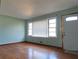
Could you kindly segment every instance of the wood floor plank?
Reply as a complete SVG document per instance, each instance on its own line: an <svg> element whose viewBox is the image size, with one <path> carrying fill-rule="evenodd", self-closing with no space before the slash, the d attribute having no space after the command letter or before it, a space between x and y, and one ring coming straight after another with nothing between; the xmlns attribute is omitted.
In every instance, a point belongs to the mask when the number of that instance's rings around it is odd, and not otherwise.
<svg viewBox="0 0 79 59"><path fill-rule="evenodd" d="M18 44L13 44L0 46L0 59L78 59L78 56L76 55L63 52L63 51L64 50L53 47L51 47L40 45L39 45L28 43L16 43Z"/></svg>

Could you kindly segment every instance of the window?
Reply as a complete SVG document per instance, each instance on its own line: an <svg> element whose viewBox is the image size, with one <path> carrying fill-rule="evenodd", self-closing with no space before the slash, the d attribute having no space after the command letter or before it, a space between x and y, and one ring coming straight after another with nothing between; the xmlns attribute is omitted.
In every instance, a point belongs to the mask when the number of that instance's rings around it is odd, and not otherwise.
<svg viewBox="0 0 79 59"><path fill-rule="evenodd" d="M31 36L32 34L32 23L28 23L28 35Z"/></svg>
<svg viewBox="0 0 79 59"><path fill-rule="evenodd" d="M56 37L56 18L52 18L52 19L47 20L49 19L43 20L39 20L28 23L28 36L37 37Z"/></svg>
<svg viewBox="0 0 79 59"><path fill-rule="evenodd" d="M32 22L33 26L33 30L32 35L34 37L48 37L48 29L47 31L48 27L48 19L44 19L46 20L39 20Z"/></svg>
<svg viewBox="0 0 79 59"><path fill-rule="evenodd" d="M49 37L56 37L56 18L51 18L53 19L49 19Z"/></svg>
<svg viewBox="0 0 79 59"><path fill-rule="evenodd" d="M72 21L77 20L77 16L70 16L72 17L68 17L67 16L66 21Z"/></svg>

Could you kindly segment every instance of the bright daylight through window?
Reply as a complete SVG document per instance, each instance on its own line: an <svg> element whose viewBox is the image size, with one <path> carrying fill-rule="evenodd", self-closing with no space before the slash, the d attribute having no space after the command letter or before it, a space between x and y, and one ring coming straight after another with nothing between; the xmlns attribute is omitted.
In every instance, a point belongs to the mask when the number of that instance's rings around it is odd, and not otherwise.
<svg viewBox="0 0 79 59"><path fill-rule="evenodd" d="M32 23L28 23L28 35L31 36L32 34Z"/></svg>
<svg viewBox="0 0 79 59"><path fill-rule="evenodd" d="M55 17L53 18L45 20L37 21L36 21L28 23L28 34L29 36L38 37L56 37L57 36L56 33L56 18Z"/></svg>
<svg viewBox="0 0 79 59"><path fill-rule="evenodd" d="M53 19L49 19L49 37L56 37L56 18L51 18Z"/></svg>

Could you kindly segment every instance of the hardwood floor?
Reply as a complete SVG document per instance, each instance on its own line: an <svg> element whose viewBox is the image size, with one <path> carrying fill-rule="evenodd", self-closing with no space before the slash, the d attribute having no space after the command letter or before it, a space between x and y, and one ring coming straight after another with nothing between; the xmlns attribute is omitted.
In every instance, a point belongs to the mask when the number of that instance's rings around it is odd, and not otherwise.
<svg viewBox="0 0 79 59"><path fill-rule="evenodd" d="M78 59L77 55L70 54L66 53L64 53L62 49L54 48L56 47L51 47L40 45L33 44L29 43L16 43L18 44L13 44L0 46L0 59Z"/></svg>

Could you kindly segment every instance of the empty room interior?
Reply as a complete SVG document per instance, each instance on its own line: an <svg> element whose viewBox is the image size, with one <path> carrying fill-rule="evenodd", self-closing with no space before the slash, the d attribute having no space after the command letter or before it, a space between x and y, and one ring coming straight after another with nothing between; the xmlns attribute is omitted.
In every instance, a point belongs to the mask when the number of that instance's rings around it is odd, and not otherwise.
<svg viewBox="0 0 79 59"><path fill-rule="evenodd" d="M0 0L0 59L78 59L78 1L76 0Z"/></svg>

